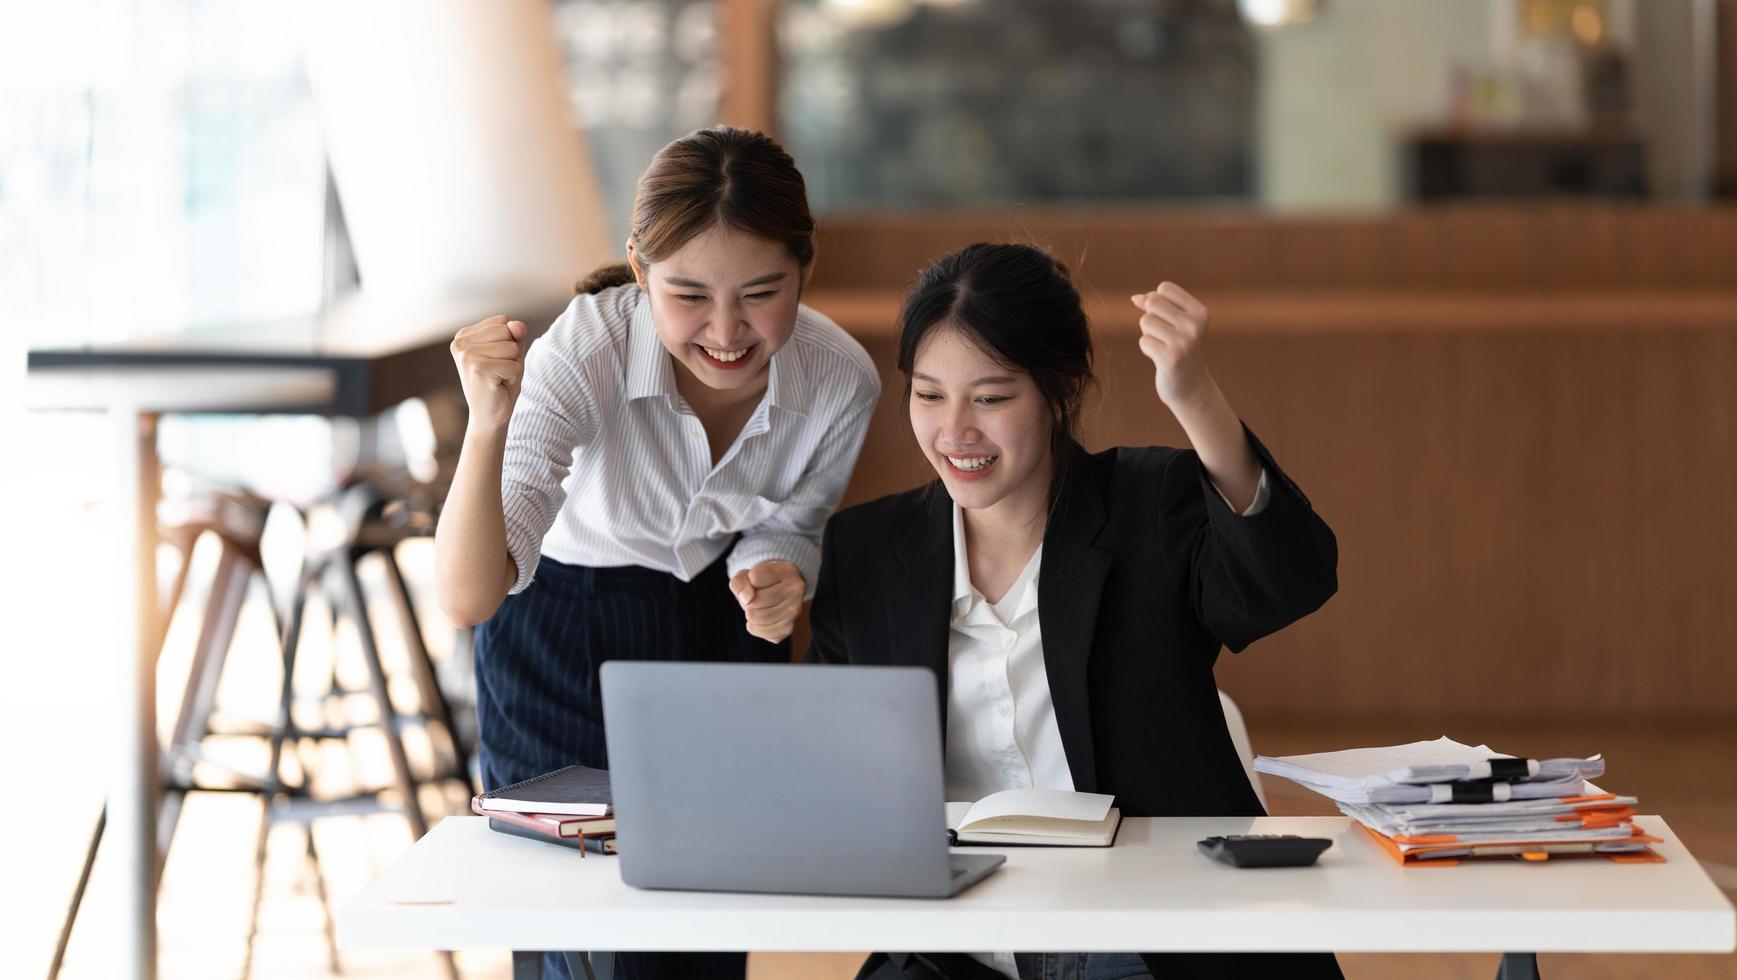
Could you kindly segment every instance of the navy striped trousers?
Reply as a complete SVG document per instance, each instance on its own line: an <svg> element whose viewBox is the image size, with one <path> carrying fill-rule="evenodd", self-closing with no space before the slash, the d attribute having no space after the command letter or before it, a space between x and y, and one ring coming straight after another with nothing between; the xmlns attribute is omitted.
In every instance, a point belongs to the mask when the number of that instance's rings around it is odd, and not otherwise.
<svg viewBox="0 0 1737 980"><path fill-rule="evenodd" d="M475 658L479 744L484 786L490 790L574 763L607 768L599 673L602 662L612 659L754 662L789 662L789 643L771 644L747 634L743 611L729 591L723 557L685 584L668 573L637 567L595 568L565 565L543 557L531 587L507 598L493 617L476 629ZM740 980L745 971L745 953L662 954L618 953L614 961L615 980L660 980L667 977ZM544 977L568 978L561 956L545 958Z"/></svg>

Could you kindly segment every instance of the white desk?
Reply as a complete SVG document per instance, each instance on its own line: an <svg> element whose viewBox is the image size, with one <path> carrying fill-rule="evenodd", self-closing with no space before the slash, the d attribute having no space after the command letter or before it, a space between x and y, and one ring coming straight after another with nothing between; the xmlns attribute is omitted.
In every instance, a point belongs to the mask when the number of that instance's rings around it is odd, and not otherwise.
<svg viewBox="0 0 1737 980"><path fill-rule="evenodd" d="M393 864L338 915L339 947L808 951L893 950L1291 951L1422 952L1434 951L1725 952L1737 946L1737 918L1728 902L1660 817L1638 819L1661 843L1664 864L1616 864L1603 860L1467 863L1455 868L1401 868L1344 817L1128 819L1114 849L1006 848L1007 864L988 879L951 901L640 891L621 884L615 860L490 832L483 817L448 817ZM1337 843L1309 869L1235 869L1206 859L1194 842L1207 835L1251 832L1331 837Z"/></svg>

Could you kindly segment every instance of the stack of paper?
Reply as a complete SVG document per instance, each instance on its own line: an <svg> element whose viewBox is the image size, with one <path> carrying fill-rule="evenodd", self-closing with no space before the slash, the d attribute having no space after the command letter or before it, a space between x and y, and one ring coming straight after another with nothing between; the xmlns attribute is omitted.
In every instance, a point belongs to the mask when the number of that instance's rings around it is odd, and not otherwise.
<svg viewBox="0 0 1737 980"><path fill-rule="evenodd" d="M1605 793L1585 780L1604 773L1603 758L1522 759L1495 752L1486 745L1468 746L1444 737L1435 741L1256 760L1256 771L1286 778L1332 799L1402 862L1504 855L1541 859L1553 854L1611 854L1656 860L1646 845L1653 841L1632 824L1637 798Z"/></svg>

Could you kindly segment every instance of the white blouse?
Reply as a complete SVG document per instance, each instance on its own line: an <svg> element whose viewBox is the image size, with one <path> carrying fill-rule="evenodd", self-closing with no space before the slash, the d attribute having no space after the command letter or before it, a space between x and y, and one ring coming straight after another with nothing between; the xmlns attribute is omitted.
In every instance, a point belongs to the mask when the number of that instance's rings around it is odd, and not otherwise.
<svg viewBox="0 0 1737 980"><path fill-rule="evenodd" d="M523 387L509 425L501 485L509 551L518 569L514 593L531 584L540 554L573 566L647 566L689 581L729 549L728 574L774 558L798 565L811 595L817 582L822 530L850 477L880 391L879 374L863 347L824 315L801 305L791 338L769 361L767 391L732 446L714 466L704 426L676 389L672 361L656 335L648 299L635 283L577 297L527 353Z"/></svg>
<svg viewBox="0 0 1737 980"><path fill-rule="evenodd" d="M1044 662L1038 606L1038 582L1043 550L1041 543L1000 601L992 604L971 583L962 508L953 504L954 583L948 647L949 687L945 739L945 776L948 801L969 803L1002 789L1031 788L1071 791L1075 789L1058 727ZM1018 975L1012 952L972 952L971 957L1013 979ZM1270 498L1267 474L1263 467L1254 500L1240 516L1260 514Z"/></svg>
<svg viewBox="0 0 1737 980"><path fill-rule="evenodd" d="M971 583L961 507L953 505L953 529L955 564L949 650L949 700L945 738L945 769L948 800L972 802L999 790L1015 788L1075 789L1057 725L1045 669L1038 611L1038 577L1043 551L1041 543L999 603L990 603Z"/></svg>

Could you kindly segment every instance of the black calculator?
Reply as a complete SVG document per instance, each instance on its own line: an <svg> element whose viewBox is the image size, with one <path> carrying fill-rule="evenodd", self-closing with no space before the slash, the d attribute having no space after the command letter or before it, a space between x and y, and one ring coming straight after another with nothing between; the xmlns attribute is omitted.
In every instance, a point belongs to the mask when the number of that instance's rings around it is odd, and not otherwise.
<svg viewBox="0 0 1737 980"><path fill-rule="evenodd" d="M1332 846L1332 841L1324 838L1308 838L1295 835L1230 835L1208 837L1197 842L1201 851L1216 860L1240 868L1267 867L1299 867L1313 865L1320 854Z"/></svg>

